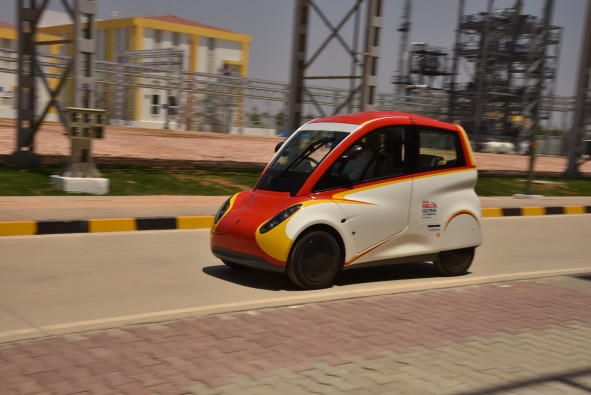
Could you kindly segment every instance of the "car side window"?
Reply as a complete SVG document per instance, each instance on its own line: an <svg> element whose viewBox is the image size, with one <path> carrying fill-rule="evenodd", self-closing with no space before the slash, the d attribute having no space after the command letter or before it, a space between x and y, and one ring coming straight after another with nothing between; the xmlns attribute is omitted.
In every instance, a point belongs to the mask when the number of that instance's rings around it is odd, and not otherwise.
<svg viewBox="0 0 591 395"><path fill-rule="evenodd" d="M365 136L356 142L336 161L315 186L314 190L319 191L367 182L375 180L397 176L405 173L405 135L406 131L404 126L399 126L380 129Z"/></svg>
<svg viewBox="0 0 591 395"><path fill-rule="evenodd" d="M417 167L419 171L425 171L465 166L465 161L461 144L458 134L444 130L419 128L418 132L419 140L419 154Z"/></svg>

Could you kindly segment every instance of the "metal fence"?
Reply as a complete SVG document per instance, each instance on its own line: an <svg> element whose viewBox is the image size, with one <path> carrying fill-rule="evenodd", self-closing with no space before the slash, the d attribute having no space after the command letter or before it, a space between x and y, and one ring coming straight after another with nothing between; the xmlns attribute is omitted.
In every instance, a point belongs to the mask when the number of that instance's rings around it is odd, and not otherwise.
<svg viewBox="0 0 591 395"><path fill-rule="evenodd" d="M122 62L97 61L95 67L97 88L95 92L97 106L106 110L113 123L133 124L135 111L134 93L139 88L147 88L164 92L170 99L164 106L167 112L167 120L174 128L189 130L210 130L228 133L239 133L248 128L260 128L273 130L279 133L285 130L289 101L290 84L286 83L226 75L182 71L182 62L175 62L165 65L129 61L129 57L122 57ZM378 109L410 112L447 120L449 99L445 91L420 91L415 94L395 96L391 93L378 93L376 100ZM305 88L303 117L309 119L332 114L350 94L349 89L329 87L314 86ZM542 107L550 112L568 114L574 110L574 98L563 96L542 97ZM63 71L68 57L42 53L39 57L40 64L48 78L59 77L58 71ZM0 73L17 73L17 51L3 48L0 52ZM344 108L340 112L356 111L355 102L350 107ZM3 102L7 104L10 95L6 94ZM564 123L568 122L569 115L563 116ZM483 137L497 138L502 137L492 135ZM562 125L565 131L568 125Z"/></svg>

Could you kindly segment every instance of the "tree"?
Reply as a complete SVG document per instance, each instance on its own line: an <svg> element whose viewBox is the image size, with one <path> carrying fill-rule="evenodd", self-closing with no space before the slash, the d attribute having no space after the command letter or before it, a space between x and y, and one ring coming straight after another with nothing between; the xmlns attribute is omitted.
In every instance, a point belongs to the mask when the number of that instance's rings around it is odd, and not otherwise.
<svg viewBox="0 0 591 395"><path fill-rule="evenodd" d="M258 108L256 107L257 106L253 107L252 111L249 116L249 118L251 125L255 127L259 127L262 125L261 118L258 112Z"/></svg>
<svg viewBox="0 0 591 395"><path fill-rule="evenodd" d="M281 111L275 114L275 126L277 130L280 130L284 128L285 120L285 115L283 111Z"/></svg>

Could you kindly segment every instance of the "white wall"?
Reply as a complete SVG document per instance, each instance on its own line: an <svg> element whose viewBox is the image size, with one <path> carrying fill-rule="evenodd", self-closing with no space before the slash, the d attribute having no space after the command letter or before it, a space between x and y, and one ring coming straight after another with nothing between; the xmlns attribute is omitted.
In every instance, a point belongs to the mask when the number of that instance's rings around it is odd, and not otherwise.
<svg viewBox="0 0 591 395"><path fill-rule="evenodd" d="M141 88L140 119L134 123L138 126L149 127L162 127L166 120L166 116L167 110L161 106L168 103L168 94L162 81L154 80L151 83L158 82L163 89ZM144 31L143 46L144 50L161 49L173 48L183 51L183 69L188 70L190 47L190 40L188 34L177 33L166 31L146 28ZM159 96L159 103L158 114L152 114L152 100L154 95ZM170 87L170 95L175 95L176 91L175 87ZM171 126L176 116L170 116ZM156 42L159 35L160 42ZM175 45L175 40L178 45Z"/></svg>
<svg viewBox="0 0 591 395"><path fill-rule="evenodd" d="M241 129L237 127L232 127L230 134L235 134L255 136L270 137L277 137L277 133L275 129L263 128L245 127Z"/></svg>
<svg viewBox="0 0 591 395"><path fill-rule="evenodd" d="M223 67L224 61L240 61L242 56L240 43L226 40L214 39L213 44L214 49L210 50L210 39L201 37L199 42L198 51L198 57L197 72L213 73L218 73L221 68Z"/></svg>
<svg viewBox="0 0 591 395"><path fill-rule="evenodd" d="M215 61L217 65L222 66L224 61L241 61L241 45L239 42L235 42L226 40L216 40L216 54Z"/></svg>
<svg viewBox="0 0 591 395"><path fill-rule="evenodd" d="M190 38L188 34L165 31L160 31L161 42L157 44L156 39L157 33L155 29L144 28L143 49L146 50L172 48L183 51L183 70L189 70L189 59L191 47L190 46ZM175 35L177 38L177 43L175 46Z"/></svg>
<svg viewBox="0 0 591 395"><path fill-rule="evenodd" d="M0 109L8 109L12 108L12 98L16 95L14 91L17 84L17 74L4 72L0 74ZM17 67L16 59L17 55L16 53L4 52L3 49L16 49L18 41L5 38L0 40L0 53L3 57L8 56L12 56L16 62L0 60L0 68L10 68L16 71Z"/></svg>
<svg viewBox="0 0 591 395"><path fill-rule="evenodd" d="M225 61L237 61L241 60L241 43L227 40L209 39L201 36L197 50L198 63L196 68L198 72L217 73L222 68ZM161 128L165 125L167 109L160 107L168 101L168 94L163 85L163 89L159 89L145 88L141 90L141 103L135 105L140 105L140 112L139 119L132 123L137 126ZM165 31L156 32L156 29L145 28L144 30L143 47L145 50L154 49L163 49L173 47L184 51L184 69L188 70L190 51L190 37L186 34L178 34L178 45L174 47L175 36L173 32ZM153 95L159 95L159 107L157 115L151 113ZM176 128L176 124L173 120L177 117L171 114L169 124L170 128ZM171 86L170 94L175 95L175 89ZM160 42L156 42L157 36L158 34ZM209 50L211 44L213 49Z"/></svg>

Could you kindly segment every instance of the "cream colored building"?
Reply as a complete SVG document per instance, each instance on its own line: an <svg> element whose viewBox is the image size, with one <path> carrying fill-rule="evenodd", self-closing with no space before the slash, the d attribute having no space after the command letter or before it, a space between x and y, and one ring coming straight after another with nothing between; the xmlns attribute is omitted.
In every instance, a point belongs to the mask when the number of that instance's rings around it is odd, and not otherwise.
<svg viewBox="0 0 591 395"><path fill-rule="evenodd" d="M218 28L176 16L175 15L137 17L102 20L96 22L97 36L97 45L96 60L113 62L120 61L128 51L161 50L172 48L183 52L183 69L189 72L218 73L222 70L230 70L233 75L246 77L248 73L248 63L250 36ZM167 110L163 107L171 102L171 87L126 87L125 114L126 124L147 127L162 127L167 120ZM71 37L73 28L71 24L44 27L40 29L45 33L59 36L66 39ZM108 100L115 100L116 88L114 83L102 93ZM62 46L62 54L67 55L68 46ZM113 103L102 102L108 107L113 107Z"/></svg>

